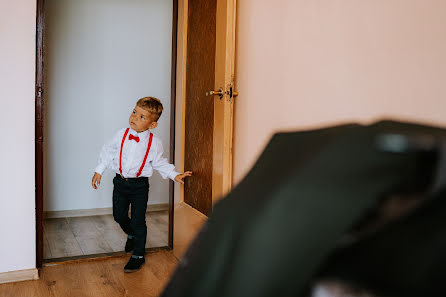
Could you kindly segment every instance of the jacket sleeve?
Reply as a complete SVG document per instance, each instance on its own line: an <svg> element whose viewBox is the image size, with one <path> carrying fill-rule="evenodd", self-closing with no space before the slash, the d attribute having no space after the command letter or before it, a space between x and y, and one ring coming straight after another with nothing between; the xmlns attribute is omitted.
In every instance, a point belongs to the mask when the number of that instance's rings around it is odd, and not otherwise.
<svg viewBox="0 0 446 297"><path fill-rule="evenodd" d="M174 165L169 163L167 159L168 158L163 157L163 146L161 140L158 139L155 143L156 147L156 153L155 157L152 161L152 165L153 169L157 170L164 179L171 178L174 182L175 178L179 173L175 171L175 169Z"/></svg>
<svg viewBox="0 0 446 297"><path fill-rule="evenodd" d="M100 153L98 164L95 170L95 172L101 175L102 175L107 168L109 168L117 154L119 147L120 143L119 142L120 137L122 134L123 129L122 129L115 133L115 135L104 144Z"/></svg>

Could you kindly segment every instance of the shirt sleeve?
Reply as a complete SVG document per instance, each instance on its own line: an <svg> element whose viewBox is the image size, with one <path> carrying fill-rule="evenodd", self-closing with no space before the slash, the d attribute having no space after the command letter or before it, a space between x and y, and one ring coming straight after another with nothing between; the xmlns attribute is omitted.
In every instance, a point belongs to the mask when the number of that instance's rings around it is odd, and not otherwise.
<svg viewBox="0 0 446 297"><path fill-rule="evenodd" d="M156 155L154 159L152 161L152 165L153 169L157 170L164 179L170 178L171 180L175 181L175 178L179 173L175 171L175 169L174 165L169 163L167 159L168 158L163 157L163 147L162 143L159 139L157 142L156 140Z"/></svg>
<svg viewBox="0 0 446 297"><path fill-rule="evenodd" d="M119 144L119 137L122 133L122 129L115 133L115 135L104 144L100 153L99 160L98 164L95 170L95 172L101 175L103 174L106 169L110 167L111 164L117 153Z"/></svg>

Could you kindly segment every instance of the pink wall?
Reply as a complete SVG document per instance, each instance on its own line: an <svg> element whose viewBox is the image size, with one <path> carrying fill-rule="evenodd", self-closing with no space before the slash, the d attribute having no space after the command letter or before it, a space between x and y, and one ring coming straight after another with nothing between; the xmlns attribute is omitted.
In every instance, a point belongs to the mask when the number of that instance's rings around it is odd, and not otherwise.
<svg viewBox="0 0 446 297"><path fill-rule="evenodd" d="M235 111L234 158L234 178L236 183L245 175L274 132L282 130L295 130L347 121L369 121L384 117L388 117L433 123L446 127L445 95L446 89L446 0L398 0L376 1L354 0L318 1L284 0L273 1L259 0L238 0L237 37L237 62L236 81L240 95L236 100Z"/></svg>

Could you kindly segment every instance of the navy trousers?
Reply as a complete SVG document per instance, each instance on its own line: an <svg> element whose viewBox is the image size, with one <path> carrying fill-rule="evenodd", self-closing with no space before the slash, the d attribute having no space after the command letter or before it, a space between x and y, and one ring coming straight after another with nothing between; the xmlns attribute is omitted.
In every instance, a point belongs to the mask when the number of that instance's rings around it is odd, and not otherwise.
<svg viewBox="0 0 446 297"><path fill-rule="evenodd" d="M114 220L119 223L122 229L126 234L134 236L134 248L133 255L142 256L145 254L145 248L147 233L147 229L145 217L146 213L149 189L149 181L148 177L132 178L124 178L117 174L113 180L114 187L113 192L113 212ZM131 219L128 215L130 204L131 206Z"/></svg>

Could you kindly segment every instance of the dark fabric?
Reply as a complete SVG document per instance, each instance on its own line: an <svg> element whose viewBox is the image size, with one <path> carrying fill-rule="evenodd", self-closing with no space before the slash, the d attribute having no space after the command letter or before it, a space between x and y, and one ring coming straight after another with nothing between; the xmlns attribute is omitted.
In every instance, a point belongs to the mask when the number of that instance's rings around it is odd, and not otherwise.
<svg viewBox="0 0 446 297"><path fill-rule="evenodd" d="M446 277L445 269L446 265L446 192L443 191L434 196L419 209L403 217L354 244L335 251L321 267L320 272L316 275L320 279L334 279L349 283L353 286L371 291L378 296L385 296L442 297L446 296L446 287L443 282Z"/></svg>
<svg viewBox="0 0 446 297"><path fill-rule="evenodd" d="M145 217L146 213L149 189L149 181L147 177L124 179L117 174L113 180L114 187L113 192L113 212L114 220L119 223L122 229L126 234L134 236L133 240L134 246L133 255L143 256L145 253L145 248L147 233L147 229ZM128 212L131 204L131 218L128 217Z"/></svg>
<svg viewBox="0 0 446 297"><path fill-rule="evenodd" d="M229 296L233 297L268 296L306 296L314 280L323 276L339 277L369 286L372 290L378 288L392 296L446 296L441 282L434 283L443 276L445 253L443 236L446 226L441 214L446 212L446 205L441 191L432 191L438 173L440 149L446 137L446 130L414 124L386 121L367 126L352 124L301 132L275 134L252 169L238 186L215 206L209 219L186 253L162 295L166 297L181 296ZM410 214L380 226L378 230L366 236L357 236L355 241L348 240L354 230L390 196L419 193L428 197L421 206L412 210ZM378 270L371 272L369 267L360 263L365 260ZM375 282L360 282L376 275ZM421 265L425 274L422 278L419 274ZM392 253L385 249L388 244L393 248ZM382 276L377 276L383 269L387 270ZM349 263L344 270L343 263ZM428 227L428 232L421 231Z"/></svg>

